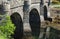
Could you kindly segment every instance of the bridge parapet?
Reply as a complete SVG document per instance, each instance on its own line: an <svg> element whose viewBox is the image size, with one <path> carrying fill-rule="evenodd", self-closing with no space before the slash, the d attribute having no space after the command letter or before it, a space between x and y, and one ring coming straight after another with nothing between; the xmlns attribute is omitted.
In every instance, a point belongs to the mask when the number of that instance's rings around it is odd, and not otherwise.
<svg viewBox="0 0 60 39"><path fill-rule="evenodd" d="M13 7L20 6L24 5L24 0L9 0L10 6Z"/></svg>
<svg viewBox="0 0 60 39"><path fill-rule="evenodd" d="M42 1L39 0L31 0L31 3L38 3Z"/></svg>

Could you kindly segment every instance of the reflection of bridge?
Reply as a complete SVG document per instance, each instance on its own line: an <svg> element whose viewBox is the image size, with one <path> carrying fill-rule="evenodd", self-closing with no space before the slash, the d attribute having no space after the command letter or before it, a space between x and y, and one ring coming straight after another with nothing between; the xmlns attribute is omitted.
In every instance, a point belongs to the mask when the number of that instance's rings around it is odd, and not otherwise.
<svg viewBox="0 0 60 39"><path fill-rule="evenodd" d="M2 3L0 3L0 4L3 4L4 10L1 8L1 10L3 10L5 12L8 13L8 15L10 15L11 16L11 19L13 23L15 24L16 27L16 30L15 30L15 35L14 35L15 39L21 39L22 36L23 36L23 32L25 32L25 30L29 30L32 31L32 34L34 36L35 35L35 36L39 36L40 33L40 26L42 21L44 21L44 20L48 20L48 18L50 14L49 14L49 5L50 5L50 0L9 0L7 1L8 0L4 1L4 0L2 0ZM1 7L2 5L0 5ZM29 26L30 28L28 28ZM1 2L1 1L0 2ZM50 20L49 20L50 21ZM27 26L27 27L26 26ZM31 28L31 29L30 29Z"/></svg>

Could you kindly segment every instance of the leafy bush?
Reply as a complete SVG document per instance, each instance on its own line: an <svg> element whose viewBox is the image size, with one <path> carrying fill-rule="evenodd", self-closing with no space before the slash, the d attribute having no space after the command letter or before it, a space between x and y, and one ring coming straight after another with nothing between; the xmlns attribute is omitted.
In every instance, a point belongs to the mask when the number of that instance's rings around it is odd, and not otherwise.
<svg viewBox="0 0 60 39"><path fill-rule="evenodd" d="M15 33L13 32L15 29L14 23L13 25L12 23L9 16L6 16L5 20L3 20L0 24L0 39L13 39L10 37L12 36L10 35Z"/></svg>

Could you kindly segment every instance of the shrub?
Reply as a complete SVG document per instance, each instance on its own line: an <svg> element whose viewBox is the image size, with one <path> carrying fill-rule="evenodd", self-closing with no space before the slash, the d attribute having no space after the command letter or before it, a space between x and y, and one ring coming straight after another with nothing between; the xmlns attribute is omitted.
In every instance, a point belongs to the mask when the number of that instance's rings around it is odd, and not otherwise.
<svg viewBox="0 0 60 39"><path fill-rule="evenodd" d="M7 16L6 15L5 20L3 20L0 24L0 39L13 39L10 37L12 36L10 35L15 33L13 32L15 29L14 23L13 25L12 23L9 16Z"/></svg>

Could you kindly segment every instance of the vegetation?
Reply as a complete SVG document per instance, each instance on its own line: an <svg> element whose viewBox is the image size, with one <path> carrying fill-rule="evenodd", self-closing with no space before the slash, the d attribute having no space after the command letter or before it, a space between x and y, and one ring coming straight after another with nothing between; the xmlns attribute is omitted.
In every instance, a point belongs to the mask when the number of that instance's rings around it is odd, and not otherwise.
<svg viewBox="0 0 60 39"><path fill-rule="evenodd" d="M3 20L0 24L0 39L13 39L10 37L12 36L10 35L15 33L13 32L15 29L14 23L13 25L12 23L9 16L6 16L5 20Z"/></svg>
<svg viewBox="0 0 60 39"><path fill-rule="evenodd" d="M52 0L52 4L60 4L60 0Z"/></svg>

